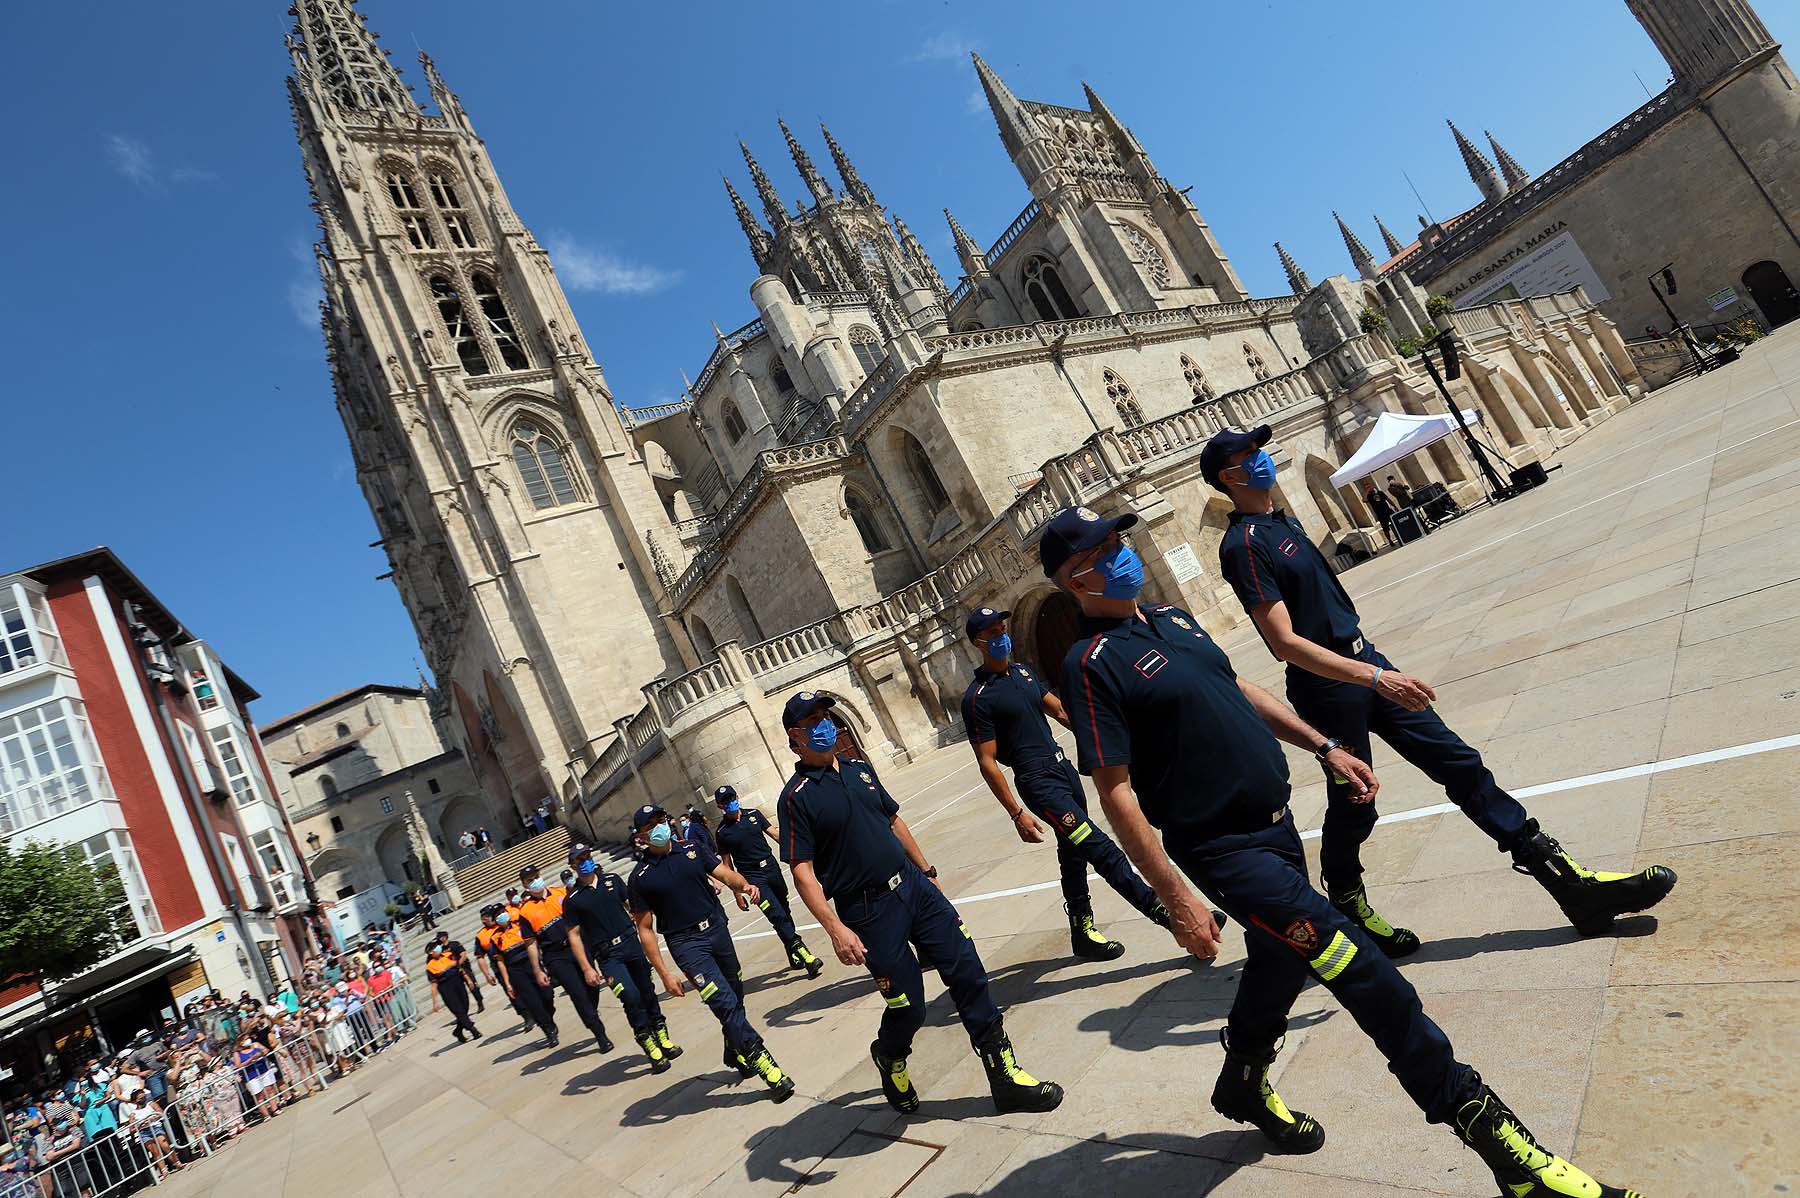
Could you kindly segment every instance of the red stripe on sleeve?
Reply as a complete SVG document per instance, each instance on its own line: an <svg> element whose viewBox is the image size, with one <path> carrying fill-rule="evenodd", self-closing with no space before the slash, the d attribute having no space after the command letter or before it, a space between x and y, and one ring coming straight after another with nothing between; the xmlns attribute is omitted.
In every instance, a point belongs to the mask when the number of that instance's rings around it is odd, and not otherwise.
<svg viewBox="0 0 1800 1198"><path fill-rule="evenodd" d="M1094 749L1098 765L1106 765L1098 734L1097 717L1090 683L1088 677L1086 667L1089 658L1102 637L1096 636L1090 644L1081 661L1081 670L1085 694L1090 711L1090 726L1094 742Z"/></svg>
<svg viewBox="0 0 1800 1198"><path fill-rule="evenodd" d="M1251 533L1249 524L1245 524L1243 527L1247 558L1252 580L1256 585L1258 600L1265 598L1256 569L1256 563L1253 549L1251 543Z"/></svg>

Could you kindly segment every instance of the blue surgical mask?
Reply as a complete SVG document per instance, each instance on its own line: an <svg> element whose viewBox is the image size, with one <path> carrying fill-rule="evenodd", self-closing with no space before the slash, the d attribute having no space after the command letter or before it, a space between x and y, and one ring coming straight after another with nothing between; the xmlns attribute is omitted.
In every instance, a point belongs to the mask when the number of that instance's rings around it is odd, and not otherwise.
<svg viewBox="0 0 1800 1198"><path fill-rule="evenodd" d="M507 912L501 912L495 918L498 925L503 927L508 926L511 922L511 915Z"/></svg>
<svg viewBox="0 0 1800 1198"><path fill-rule="evenodd" d="M548 881L540 877L533 879L527 883L527 889L535 894L542 894L546 892L548 888Z"/></svg>
<svg viewBox="0 0 1800 1198"><path fill-rule="evenodd" d="M583 859L577 863L577 872L580 876L585 877L591 876L598 871L598 864L591 859Z"/></svg>
<svg viewBox="0 0 1800 1198"><path fill-rule="evenodd" d="M1120 542L1110 553L1096 561L1089 570L1079 572L1076 576L1090 572L1098 572L1106 580L1102 593L1104 597L1114 599L1135 599L1142 589L1144 582L1144 563L1130 546Z"/></svg>
<svg viewBox="0 0 1800 1198"><path fill-rule="evenodd" d="M1010 635L1004 633L991 638L986 644L986 652L988 656L996 660L1004 660L1010 657L1013 649L1013 645Z"/></svg>
<svg viewBox="0 0 1800 1198"><path fill-rule="evenodd" d="M811 727L808 733L808 747L817 752L828 752L835 748L839 733L838 726L827 716L821 719Z"/></svg>
<svg viewBox="0 0 1800 1198"><path fill-rule="evenodd" d="M673 841L673 830L667 822L657 824L650 829L647 835L647 839L650 845L660 848L668 846Z"/></svg>
<svg viewBox="0 0 1800 1198"><path fill-rule="evenodd" d="M1276 465L1266 450L1258 450L1256 454L1238 465L1244 472L1249 486L1255 489L1267 491L1273 489L1276 481Z"/></svg>
<svg viewBox="0 0 1800 1198"><path fill-rule="evenodd" d="M733 799L726 802L722 810L725 814L732 815L738 814L740 810L740 800Z"/></svg>

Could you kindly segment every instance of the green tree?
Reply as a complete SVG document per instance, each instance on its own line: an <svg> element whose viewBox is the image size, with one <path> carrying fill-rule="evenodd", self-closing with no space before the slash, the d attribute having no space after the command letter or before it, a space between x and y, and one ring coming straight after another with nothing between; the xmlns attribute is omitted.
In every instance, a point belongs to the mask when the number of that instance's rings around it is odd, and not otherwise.
<svg viewBox="0 0 1800 1198"><path fill-rule="evenodd" d="M1361 331L1366 334L1385 333L1388 327L1388 321L1384 313L1371 306L1365 306L1359 314L1358 321Z"/></svg>
<svg viewBox="0 0 1800 1198"><path fill-rule="evenodd" d="M35 842L0 842L0 979L9 982L30 975L49 982L72 976L105 958L136 933L118 869L109 863L98 867L87 862L78 846L52 846Z"/></svg>

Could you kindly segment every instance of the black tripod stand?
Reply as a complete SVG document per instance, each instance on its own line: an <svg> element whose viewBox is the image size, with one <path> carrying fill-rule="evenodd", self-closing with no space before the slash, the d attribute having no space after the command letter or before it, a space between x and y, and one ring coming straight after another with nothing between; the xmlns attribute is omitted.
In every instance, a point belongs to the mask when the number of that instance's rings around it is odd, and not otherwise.
<svg viewBox="0 0 1800 1198"><path fill-rule="evenodd" d="M1461 377L1461 367L1455 331L1445 329L1421 348L1421 360L1461 431L1468 451L1481 473L1490 503L1513 497L1517 493L1514 488L1502 480L1490 461L1485 450L1473 434L1460 408L1446 387L1445 378L1453 381ZM1440 374L1430 352L1435 346L1444 357L1444 372Z"/></svg>

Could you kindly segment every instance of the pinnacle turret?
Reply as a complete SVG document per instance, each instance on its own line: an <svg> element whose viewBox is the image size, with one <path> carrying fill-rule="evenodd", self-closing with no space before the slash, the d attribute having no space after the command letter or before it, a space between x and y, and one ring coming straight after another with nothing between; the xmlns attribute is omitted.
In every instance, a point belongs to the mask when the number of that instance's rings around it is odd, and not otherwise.
<svg viewBox="0 0 1800 1198"><path fill-rule="evenodd" d="M1312 290L1312 284L1304 271L1278 241L1274 245L1290 285L1293 294L1304 296Z"/></svg>
<svg viewBox="0 0 1800 1198"><path fill-rule="evenodd" d="M1025 144L1036 136L1034 125L1018 99L1010 89L978 54L971 53L980 81L1004 144L1010 155L1017 156Z"/></svg>
<svg viewBox="0 0 1800 1198"><path fill-rule="evenodd" d="M1531 177L1521 164L1498 143L1491 132L1484 130L1484 134L1494 152L1498 166L1510 191L1530 181Z"/></svg>
<svg viewBox="0 0 1800 1198"><path fill-rule="evenodd" d="M782 118L777 120L785 139L795 166L804 184L817 203L835 198L832 189L815 166L806 150L800 144Z"/></svg>
<svg viewBox="0 0 1800 1198"><path fill-rule="evenodd" d="M874 193L860 178L848 156L821 120L820 126L836 170L848 195L859 202L873 206L877 203Z"/></svg>
<svg viewBox="0 0 1800 1198"><path fill-rule="evenodd" d="M1334 209L1333 214L1352 261L1363 278L1372 280L1378 278L1378 271L1372 255L1366 246Z"/></svg>
<svg viewBox="0 0 1800 1198"><path fill-rule="evenodd" d="M943 211L951 231L959 260L966 274L978 273L986 269L985 259L980 248L966 232L947 207Z"/></svg>
<svg viewBox="0 0 1800 1198"><path fill-rule="evenodd" d="M772 241L728 177L724 177L723 181L740 224L747 238L759 268L764 265L772 249Z"/></svg>
<svg viewBox="0 0 1800 1198"><path fill-rule="evenodd" d="M1385 247L1390 257L1398 256L1403 250L1403 246L1392 232L1387 228L1378 215L1374 215L1374 220L1383 239Z"/></svg>
<svg viewBox="0 0 1800 1198"><path fill-rule="evenodd" d="M776 190L766 174L745 143L740 140L739 145L768 221L777 234L790 224L790 219Z"/></svg>
<svg viewBox="0 0 1800 1198"><path fill-rule="evenodd" d="M1490 202L1496 202L1505 196L1506 187L1492 163L1481 152L1451 121L1447 120L1447 124L1452 132L1466 168L1485 199Z"/></svg>
<svg viewBox="0 0 1800 1198"><path fill-rule="evenodd" d="M942 278L926 250L902 219L896 214L893 221L899 242L906 259L923 274L927 283L936 291L942 293L947 291Z"/></svg>
<svg viewBox="0 0 1800 1198"><path fill-rule="evenodd" d="M290 11L296 22L287 40L300 88L314 100L357 115L418 115L422 111L397 70L377 43L378 35L368 29L353 0L295 0Z"/></svg>

